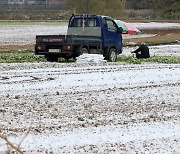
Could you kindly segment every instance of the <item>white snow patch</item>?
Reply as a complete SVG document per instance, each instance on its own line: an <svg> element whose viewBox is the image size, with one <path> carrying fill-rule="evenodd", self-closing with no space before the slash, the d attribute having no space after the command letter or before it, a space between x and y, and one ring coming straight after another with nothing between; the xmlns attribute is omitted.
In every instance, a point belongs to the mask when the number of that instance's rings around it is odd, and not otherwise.
<svg viewBox="0 0 180 154"><path fill-rule="evenodd" d="M118 143L125 144L129 144L134 142L143 144L143 142L149 142L153 141L152 144L151 151L155 149L163 150L159 153L163 153L169 151L180 152L180 147L178 144L172 145L172 149L170 149L163 144L163 142L159 145L152 140L164 140L165 138L169 138L173 137L180 138L179 128L180 122L178 121L174 121L172 122L168 122L160 123L161 122L147 123L149 124L144 123L134 124L126 126L121 125L111 126L91 127L87 128L75 129L72 131L59 131L55 133L39 135L30 134L25 138L24 143L26 144L22 144L21 148L27 151L34 151L34 149L50 149L57 154L60 150L67 150L71 153L73 152L75 147L84 147L90 145L96 145L100 148L104 145L110 143L114 145ZM20 142L20 138L12 137L8 139L17 144ZM0 151L6 150L6 146L1 146ZM137 149L141 152L145 150L143 146L142 149ZM0 143L3 144L2 140ZM164 146L163 149L161 146Z"/></svg>
<svg viewBox="0 0 180 154"><path fill-rule="evenodd" d="M77 59L76 62L78 64L83 64L81 65L86 64L92 65L103 64L107 62L108 61L104 60L104 59L103 55L99 54L84 54L80 55L80 56L75 59Z"/></svg>
<svg viewBox="0 0 180 154"><path fill-rule="evenodd" d="M164 23L154 22L150 22L148 23L131 23L131 24L141 30L144 29L180 29L180 23Z"/></svg>
<svg viewBox="0 0 180 154"><path fill-rule="evenodd" d="M126 34L122 35L123 39L128 39L141 38L154 37L158 35L156 34L145 34L131 35Z"/></svg>

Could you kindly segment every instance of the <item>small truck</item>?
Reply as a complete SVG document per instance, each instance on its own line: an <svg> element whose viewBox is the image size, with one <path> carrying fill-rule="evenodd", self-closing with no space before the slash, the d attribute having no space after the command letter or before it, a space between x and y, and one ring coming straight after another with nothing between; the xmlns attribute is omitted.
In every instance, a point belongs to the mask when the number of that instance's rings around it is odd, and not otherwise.
<svg viewBox="0 0 180 154"><path fill-rule="evenodd" d="M72 15L69 20L67 35L36 35L35 54L38 55L45 55L46 60L52 62L57 60L61 57L67 60L71 58L75 58L79 56L84 53L95 54L103 54L105 59L111 62L115 62L118 54L122 53L122 28L117 26L116 22L110 17L97 15L91 15L85 14L87 15Z"/></svg>

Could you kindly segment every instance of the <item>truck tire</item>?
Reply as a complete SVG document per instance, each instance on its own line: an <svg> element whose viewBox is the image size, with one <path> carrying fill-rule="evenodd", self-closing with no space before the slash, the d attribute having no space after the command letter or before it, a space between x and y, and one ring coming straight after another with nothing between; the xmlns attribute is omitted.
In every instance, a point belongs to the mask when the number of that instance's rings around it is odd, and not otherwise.
<svg viewBox="0 0 180 154"><path fill-rule="evenodd" d="M58 61L58 57L56 56L51 55L47 55L44 57L48 60L46 61L53 62L57 62Z"/></svg>
<svg viewBox="0 0 180 154"><path fill-rule="evenodd" d="M77 51L77 57L85 53L89 53L89 51L87 47L84 47L82 46L78 48Z"/></svg>
<svg viewBox="0 0 180 154"><path fill-rule="evenodd" d="M117 52L116 48L112 47L113 48L110 48L106 50L104 56L106 61L107 60L110 62L115 62L117 59Z"/></svg>
<svg viewBox="0 0 180 154"><path fill-rule="evenodd" d="M88 53L89 52L87 48L86 47L82 47L81 50L81 54Z"/></svg>

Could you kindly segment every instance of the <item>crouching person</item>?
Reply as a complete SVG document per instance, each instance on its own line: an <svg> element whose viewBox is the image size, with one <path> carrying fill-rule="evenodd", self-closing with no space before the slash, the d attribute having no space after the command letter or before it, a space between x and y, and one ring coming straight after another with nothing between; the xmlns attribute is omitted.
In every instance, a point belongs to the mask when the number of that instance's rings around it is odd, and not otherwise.
<svg viewBox="0 0 180 154"><path fill-rule="evenodd" d="M138 59L143 58L149 58L150 57L149 50L149 49L146 45L142 44L144 45L140 45L138 49L132 52L132 53L136 53L136 56Z"/></svg>

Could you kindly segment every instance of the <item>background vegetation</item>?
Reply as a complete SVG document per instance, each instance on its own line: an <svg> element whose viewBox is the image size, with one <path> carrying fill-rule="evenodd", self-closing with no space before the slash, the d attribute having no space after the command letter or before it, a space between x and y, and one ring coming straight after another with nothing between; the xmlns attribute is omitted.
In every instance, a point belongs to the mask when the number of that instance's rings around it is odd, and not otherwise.
<svg viewBox="0 0 180 154"><path fill-rule="evenodd" d="M33 51L27 50L25 51L20 51L4 52L5 53L1 52L0 57L0 63L8 63L19 62L17 63L22 62L36 62L34 61L39 62L46 61L44 57L45 56L36 56Z"/></svg>
<svg viewBox="0 0 180 154"><path fill-rule="evenodd" d="M138 18L143 19L141 18L150 19L162 19L179 20L180 18L180 0L110 0L112 1L106 0L75 0L77 1L71 0L66 0L67 8L68 9L75 13L86 14L84 13L98 14L102 14L118 18Z"/></svg>
<svg viewBox="0 0 180 154"><path fill-rule="evenodd" d="M123 0L110 0L112 1L106 0L73 0L66 0L67 7L69 7L66 9L69 9L74 12L72 13L85 14L90 14L88 13L95 14L99 14L108 15L114 17L116 17L122 14L124 10L125 6L125 1Z"/></svg>
<svg viewBox="0 0 180 154"><path fill-rule="evenodd" d="M127 0L126 7L127 9L140 10L151 10L151 11L150 15L152 19L164 19L179 20L180 18L180 1L178 0Z"/></svg>
<svg viewBox="0 0 180 154"><path fill-rule="evenodd" d="M100 14L115 17L113 18L130 19L138 19L142 20L146 19L155 20L180 20L180 0L64 0L65 4L61 7L57 9L53 10L52 8L48 8L46 5L47 9L39 10L32 10L13 8L9 10L1 9L0 10L0 20L61 20L65 19L67 20L72 13L83 14Z"/></svg>

